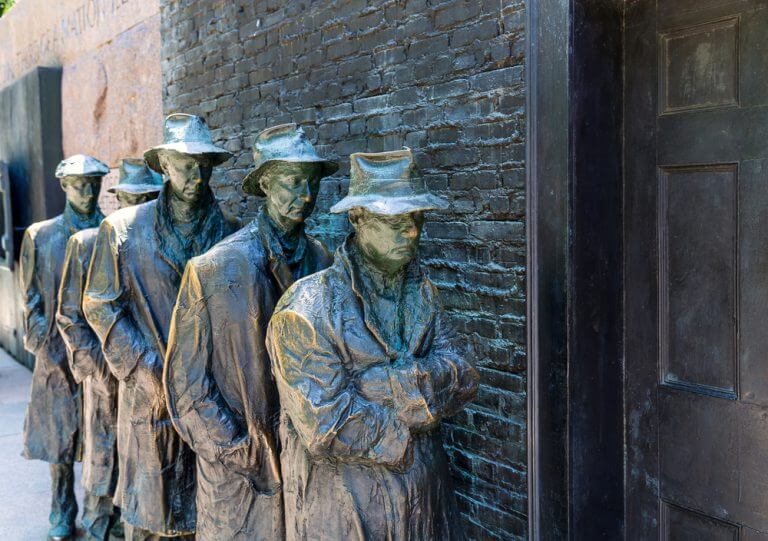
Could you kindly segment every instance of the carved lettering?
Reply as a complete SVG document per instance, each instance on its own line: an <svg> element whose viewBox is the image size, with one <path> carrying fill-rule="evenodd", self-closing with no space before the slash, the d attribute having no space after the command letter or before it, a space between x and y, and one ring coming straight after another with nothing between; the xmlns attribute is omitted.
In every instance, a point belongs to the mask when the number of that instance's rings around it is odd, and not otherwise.
<svg viewBox="0 0 768 541"><path fill-rule="evenodd" d="M118 17L120 12L129 9L128 4L134 4L132 9L141 11L140 0L83 0L78 6L66 14L39 35L33 38L30 42L17 47L10 63L0 66L0 86L7 80L15 77L35 65L46 65L57 61L65 47L67 41L75 38L81 39L91 32L95 32Z"/></svg>

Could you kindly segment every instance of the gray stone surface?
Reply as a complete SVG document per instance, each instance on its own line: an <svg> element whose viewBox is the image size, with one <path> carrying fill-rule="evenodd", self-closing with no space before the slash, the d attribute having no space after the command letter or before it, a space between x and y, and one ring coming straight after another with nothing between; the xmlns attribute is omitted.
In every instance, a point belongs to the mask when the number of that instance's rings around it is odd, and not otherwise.
<svg viewBox="0 0 768 541"><path fill-rule="evenodd" d="M32 375L30 371L16 362L4 351L0 349L0 539L7 541L40 541L46 539L49 526L48 515L50 508L50 478L48 464L44 462L25 460L21 455L22 447L22 430L25 411L29 398ZM82 489L80 485L80 464L76 466L76 489L79 505L82 505Z"/></svg>

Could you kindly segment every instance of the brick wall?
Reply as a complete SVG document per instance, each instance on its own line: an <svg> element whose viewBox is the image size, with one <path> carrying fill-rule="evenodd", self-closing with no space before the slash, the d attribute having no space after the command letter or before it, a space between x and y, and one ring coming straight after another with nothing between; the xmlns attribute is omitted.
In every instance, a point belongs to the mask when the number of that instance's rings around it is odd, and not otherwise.
<svg viewBox="0 0 768 541"><path fill-rule="evenodd" d="M215 189L225 211L245 219L251 218L261 202L243 194L238 184L251 163L252 138L263 127L293 121L303 125L321 154L339 156L343 166L335 178L325 181L312 229L334 248L347 233L346 218L329 215L326 210L346 192L349 153L356 151L379 151L411 146L431 188L452 202L448 213L429 213L421 255L452 319L483 377L477 401L446 425L446 441L469 539L507 539L526 536L525 317L524 171L525 130L524 43L525 0L353 0L299 1L162 0L164 112L183 111L205 115L214 131L214 138L237 156L215 175Z"/></svg>

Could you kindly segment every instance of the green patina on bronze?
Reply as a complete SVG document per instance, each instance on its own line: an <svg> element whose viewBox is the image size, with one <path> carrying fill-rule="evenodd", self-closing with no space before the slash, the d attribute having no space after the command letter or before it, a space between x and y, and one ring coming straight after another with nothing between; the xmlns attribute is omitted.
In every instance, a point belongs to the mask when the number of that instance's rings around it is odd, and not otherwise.
<svg viewBox="0 0 768 541"><path fill-rule="evenodd" d="M322 176L334 171L330 161L319 158L299 128L290 124L267 129L256 136L254 153L257 169L244 180L244 189L267 197L257 219L200 257L193 258L187 266L174 313L165 376L169 412L178 431L197 454L199 471L198 498L197 539L205 541L221 540L284 539L284 521L277 438L280 407L265 344L266 327L278 298L297 280L327 267L332 259L322 243L305 233L304 223L313 211Z"/></svg>
<svg viewBox="0 0 768 541"><path fill-rule="evenodd" d="M116 537L122 537L122 526L119 508L113 505L118 470L117 461L117 405L118 382L110 373L104 358L98 338L88 324L82 310L82 299L93 249L98 229L94 227L77 232L68 240L59 293L59 301L56 319L59 331L66 345L70 369L76 382L82 385L83 395L83 461L82 482L86 495L82 525L89 539L106 539L109 531ZM150 172L143 160L126 158L120 163L120 183L108 191L116 192L121 209L156 198L162 185L161 176ZM146 185L136 194L131 188L138 185Z"/></svg>
<svg viewBox="0 0 768 541"><path fill-rule="evenodd" d="M51 219L33 224L25 232L21 250L20 269L25 321L25 348L36 356L30 401L27 409L24 427L24 457L50 462L54 495L50 517L51 525L50 535L52 539L65 539L74 534L77 505L74 492L73 462L81 457L81 431L82 390L67 361L65 342L55 322L59 300L58 293L64 266L67 243L71 235L85 229L97 226L103 217L97 203L102 178L110 169L101 162L86 155L75 155L61 162L54 173L66 194L65 210L62 214Z"/></svg>
<svg viewBox="0 0 768 541"><path fill-rule="evenodd" d="M165 173L168 178L156 200L114 212L101 223L94 247L91 267L83 299L83 310L90 325L100 339L104 356L112 374L121 382L118 413L118 442L119 470L115 501L121 508L124 521L134 536L148 532L161 536L191 537L195 529L195 494L196 478L195 455L174 430L167 410L162 379L165 352L170 330L171 315L185 266L189 259L205 252L235 229L224 220L209 186L212 169L231 155L213 144L205 121L193 115L173 114L166 119L163 144L148 150L145 155L148 165L156 171Z"/></svg>
<svg viewBox="0 0 768 541"><path fill-rule="evenodd" d="M350 195L333 208L338 211L349 210L353 232L338 250L332 266L291 286L278 303L267 332L267 343L280 397L283 488L287 539L463 539L440 430L441 420L461 410L475 395L479 377L474 368L455 351L434 288L422 270L417 257L424 211L437 208L444 203L425 191L408 149L394 152L351 155Z"/></svg>

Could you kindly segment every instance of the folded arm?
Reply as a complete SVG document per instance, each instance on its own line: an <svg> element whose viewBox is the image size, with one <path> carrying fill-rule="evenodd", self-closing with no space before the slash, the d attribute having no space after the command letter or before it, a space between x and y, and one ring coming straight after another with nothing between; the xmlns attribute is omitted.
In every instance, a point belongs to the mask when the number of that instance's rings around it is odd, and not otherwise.
<svg viewBox="0 0 768 541"><path fill-rule="evenodd" d="M475 368L455 351L440 314L436 319L435 338L425 357L416 358L408 356L394 366L390 371L390 381L395 402L399 404L398 411L399 417L413 429L427 428L443 419L457 413L476 396L479 377Z"/></svg>
<svg viewBox="0 0 768 541"><path fill-rule="evenodd" d="M331 337L326 336L305 317L287 309L274 315L269 326L267 342L280 395L281 405L289 416L302 441L312 455L327 456L352 462L375 463L397 468L408 465L411 439L409 428L399 420L391 408L368 401L360 395L333 346Z"/></svg>
<svg viewBox="0 0 768 541"><path fill-rule="evenodd" d="M76 237L71 237L67 246L58 297L58 305L56 319L59 331L67 347L68 359L73 376L78 383L91 376L103 379L107 374L99 340L88 324L82 311L82 299L87 273L87 265L90 259L87 249Z"/></svg>
<svg viewBox="0 0 768 541"><path fill-rule="evenodd" d="M435 320L434 338L426 354L420 358L409 354L403 354L392 364L379 364L361 373L357 383L363 395L377 402L392 405L396 410L399 419L413 430L429 429L443 419L460 411L466 403L473 399L477 390L478 376L476 370L453 350L450 338L443 325L441 313Z"/></svg>
<svg viewBox="0 0 768 541"><path fill-rule="evenodd" d="M117 236L111 224L106 221L101 224L95 244L83 299L83 311L88 322L101 342L104 356L111 371L117 379L124 380L132 373L141 359L147 358L147 364L153 364L154 353L148 346L125 304L129 293L125 288L120 273L120 249Z"/></svg>

